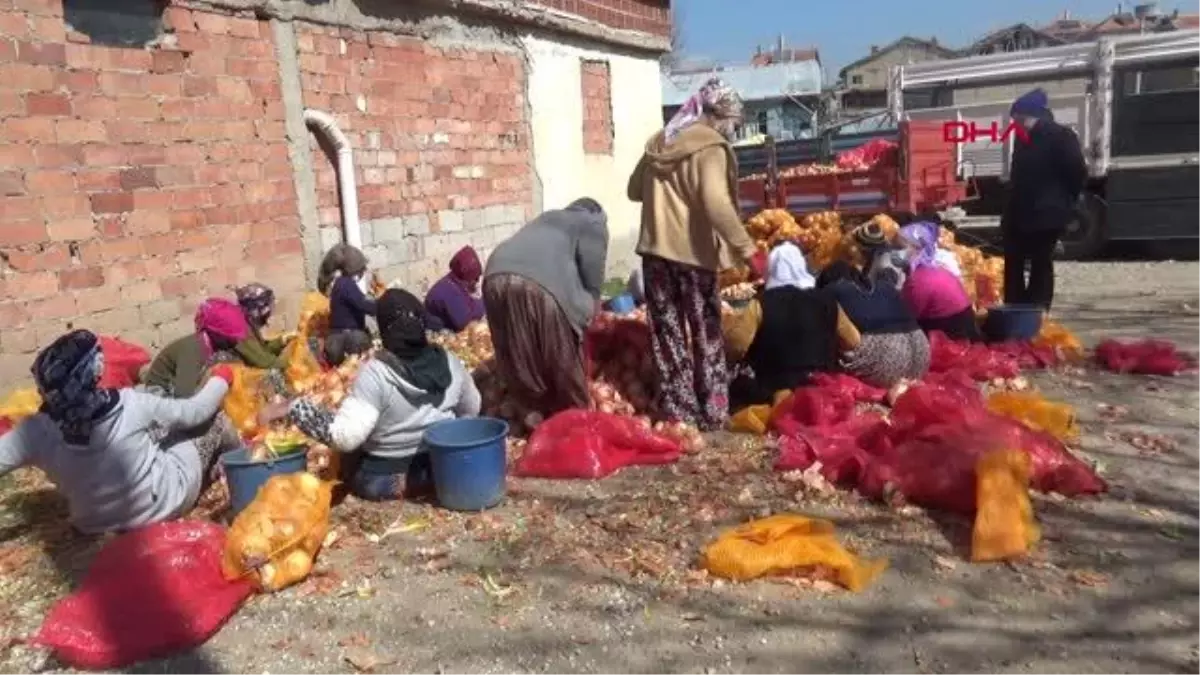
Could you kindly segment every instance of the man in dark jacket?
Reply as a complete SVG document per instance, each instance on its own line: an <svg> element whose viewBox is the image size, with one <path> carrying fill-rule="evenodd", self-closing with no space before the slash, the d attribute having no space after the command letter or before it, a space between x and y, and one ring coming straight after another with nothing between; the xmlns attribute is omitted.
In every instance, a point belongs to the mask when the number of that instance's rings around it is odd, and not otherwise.
<svg viewBox="0 0 1200 675"><path fill-rule="evenodd" d="M1030 304L1050 308L1054 292L1053 254L1058 243L1072 221L1078 217L1077 204L1087 177L1087 170L1078 139L1072 130L1055 122L1044 90L1036 89L1018 98L1011 107L1010 116L1028 130L1027 139L1017 141L1012 162L1009 198L1001 222L1005 262L1004 291L1006 304ZM1030 268L1028 282L1025 277L1026 262Z"/></svg>

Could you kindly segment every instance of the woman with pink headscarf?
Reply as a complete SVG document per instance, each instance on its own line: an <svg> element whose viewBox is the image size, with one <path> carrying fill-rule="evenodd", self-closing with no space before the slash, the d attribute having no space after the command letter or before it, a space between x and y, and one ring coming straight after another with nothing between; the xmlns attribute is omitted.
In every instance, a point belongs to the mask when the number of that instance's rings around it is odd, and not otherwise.
<svg viewBox="0 0 1200 675"><path fill-rule="evenodd" d="M901 287L901 295L923 331L927 333L938 331L955 340L982 341L971 300L959 277L938 259L938 226L930 222L918 222L900 228L899 239L906 248L909 271Z"/></svg>
<svg viewBox="0 0 1200 675"><path fill-rule="evenodd" d="M433 330L442 329L460 333L470 323L483 319L485 311L482 299L478 294L479 284L483 270L481 262L475 250L469 245L459 250L450 260L448 273L435 283L426 296L424 303L427 314L427 322Z"/></svg>
<svg viewBox="0 0 1200 675"><path fill-rule="evenodd" d="M235 302L221 298L211 298L199 305L194 318L195 332L175 340L161 351L151 364L143 379L143 384L153 391L172 398L188 398L196 392L206 371L215 364L242 361L236 350L239 344L251 336L252 332L241 307Z"/></svg>

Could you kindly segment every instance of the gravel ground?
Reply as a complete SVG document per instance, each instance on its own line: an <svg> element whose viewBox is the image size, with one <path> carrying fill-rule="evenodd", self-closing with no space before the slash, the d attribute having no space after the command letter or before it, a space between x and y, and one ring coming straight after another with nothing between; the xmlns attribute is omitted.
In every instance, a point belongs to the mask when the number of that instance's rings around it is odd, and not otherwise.
<svg viewBox="0 0 1200 675"><path fill-rule="evenodd" d="M960 672L1196 672L1198 619L1197 466L1197 378L1135 378L1071 368L1031 378L1050 398L1075 404L1083 433L1080 450L1110 480L1111 493L1095 500L1034 499L1045 537L1031 558L1016 564L972 565L965 560L971 523L909 507L889 508L784 479L769 472L771 449L744 437L714 437L710 449L672 467L632 469L600 482L513 481L509 503L486 515L458 516L417 505L378 507L351 500L336 509L337 542L322 554L315 576L293 590L252 600L210 643L192 653L137 667L135 672L350 672L359 671L552 672L685 671L726 672L867 671ZM42 653L2 641L34 630L47 607L84 568L96 544L72 539L57 525L62 506L28 477L17 477L0 496L0 671L58 670ZM695 553L721 529L764 514L789 511L821 515L835 520L842 540L868 557L887 557L892 566L873 586L852 595L819 581L719 583L695 571ZM1060 265L1058 318L1090 345L1106 337L1169 338L1194 353L1197 348L1198 264L1114 262ZM395 521L425 528L371 541Z"/></svg>

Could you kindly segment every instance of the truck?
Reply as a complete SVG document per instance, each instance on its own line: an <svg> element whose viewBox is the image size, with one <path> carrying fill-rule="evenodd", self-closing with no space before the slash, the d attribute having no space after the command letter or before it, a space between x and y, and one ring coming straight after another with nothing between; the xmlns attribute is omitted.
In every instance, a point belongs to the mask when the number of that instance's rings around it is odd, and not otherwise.
<svg viewBox="0 0 1200 675"><path fill-rule="evenodd" d="M762 145L736 148L739 170L738 198L742 214L747 217L762 209L783 208L797 215L833 210L840 212L848 222L866 219L879 213L893 212L926 213L937 211L962 201L966 196L966 183L957 177L954 150L943 142L941 124L927 121L906 121L891 129L863 133L840 135L827 128L818 137L777 143L769 136ZM834 162L838 154L860 148L872 142L889 144L891 149L883 161L837 166Z"/></svg>
<svg viewBox="0 0 1200 675"><path fill-rule="evenodd" d="M1197 106L1200 58L1200 30L1181 30L1168 32L1108 37L1088 42L999 54L899 65L889 69L888 108L895 120L937 122L947 129L945 143L954 149L956 176L970 184L970 198L944 215L960 229L996 226L1004 206L1013 150L1020 134L1010 133L1009 106L1018 95L1039 87L1047 92L1056 121L1071 128L1079 138L1089 176L1080 207L1081 216L1065 235L1061 246L1067 257L1085 258L1095 254L1109 241L1181 242L1194 249L1200 236L1196 213L1200 204L1200 117Z"/></svg>

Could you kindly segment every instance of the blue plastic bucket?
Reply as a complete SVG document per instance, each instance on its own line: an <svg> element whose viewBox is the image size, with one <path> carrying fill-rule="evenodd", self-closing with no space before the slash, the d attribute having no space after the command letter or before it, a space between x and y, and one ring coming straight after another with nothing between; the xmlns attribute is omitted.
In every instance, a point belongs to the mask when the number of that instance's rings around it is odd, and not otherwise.
<svg viewBox="0 0 1200 675"><path fill-rule="evenodd" d="M507 422L496 418L481 417L445 420L426 430L422 439L430 455L435 491L439 503L446 508L459 511L482 511L497 505L504 499L506 488L506 441L509 430Z"/></svg>
<svg viewBox="0 0 1200 675"><path fill-rule="evenodd" d="M272 476L297 473L305 471L307 467L307 452L303 449L290 453L278 458L264 461L252 461L248 459L247 450L243 448L225 453L220 457L230 494L230 518L234 517L253 501L259 490Z"/></svg>
<svg viewBox="0 0 1200 675"><path fill-rule="evenodd" d="M612 298L608 303L609 311L622 315L630 313L636 308L636 304L632 295L628 293L623 293Z"/></svg>
<svg viewBox="0 0 1200 675"><path fill-rule="evenodd" d="M983 324L983 332L989 340L994 342L1025 341L1031 340L1039 334L1042 323L1044 310L1041 306L1029 305L1003 305L990 308Z"/></svg>

